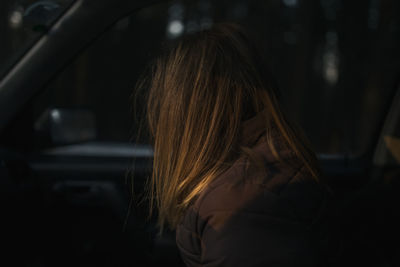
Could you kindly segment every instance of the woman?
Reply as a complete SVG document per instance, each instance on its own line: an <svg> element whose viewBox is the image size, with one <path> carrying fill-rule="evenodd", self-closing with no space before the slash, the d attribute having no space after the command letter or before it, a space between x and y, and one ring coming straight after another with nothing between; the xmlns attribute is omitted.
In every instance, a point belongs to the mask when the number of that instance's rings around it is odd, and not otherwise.
<svg viewBox="0 0 400 267"><path fill-rule="evenodd" d="M153 71L147 105L149 129L154 139L154 153L153 172L149 188L151 209L156 208L158 212L158 221L161 231L166 223L176 231L176 241L186 266L320 266L325 259L321 238L321 215L324 209L326 192L320 180L316 157L299 133L289 123L279 108L272 83L255 48L238 25L218 24L212 28L187 36L156 62Z"/></svg>

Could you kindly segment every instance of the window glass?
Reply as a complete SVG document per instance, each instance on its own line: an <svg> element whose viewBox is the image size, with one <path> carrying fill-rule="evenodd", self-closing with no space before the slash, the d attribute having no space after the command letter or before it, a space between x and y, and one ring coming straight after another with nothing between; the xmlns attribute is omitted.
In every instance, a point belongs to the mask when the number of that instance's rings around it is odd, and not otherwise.
<svg viewBox="0 0 400 267"><path fill-rule="evenodd" d="M0 79L6 72L31 45L41 36L46 33L46 32L51 25L74 0L48 0L44 1L32 0L2 0L0 3L0 34L1 38L0 47Z"/></svg>
<svg viewBox="0 0 400 267"><path fill-rule="evenodd" d="M341 0L321 0L317 1L295 0L254 1L237 0L223 1L197 0L193 1L172 1L147 7L121 20L87 50L55 80L37 102L36 112L37 116L47 107L66 107L70 108L87 107L96 114L98 140L128 142L137 131L131 111L133 90L135 83L149 61L157 55L162 44L190 32L209 27L215 22L224 21L238 22L253 33L270 62L268 62L278 79L284 108L288 115L304 129L317 153L340 153L361 154L371 145L385 113L400 70L400 1L392 0L345 1Z"/></svg>

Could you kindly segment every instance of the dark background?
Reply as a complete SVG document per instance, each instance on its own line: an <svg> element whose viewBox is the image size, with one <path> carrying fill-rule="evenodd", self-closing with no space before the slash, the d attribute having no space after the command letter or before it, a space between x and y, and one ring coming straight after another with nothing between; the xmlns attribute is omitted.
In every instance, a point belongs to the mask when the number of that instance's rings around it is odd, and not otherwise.
<svg viewBox="0 0 400 267"><path fill-rule="evenodd" d="M378 0L354 1L332 0L309 1L301 0L236 1L171 1L142 9L121 20L85 51L49 84L46 92L39 96L35 104L35 113L37 117L48 107L86 107L95 112L98 124L98 140L126 142L136 135L137 129L132 116L132 92L137 79L151 59L158 54L161 42L166 42L182 34L210 26L214 21L233 21L242 24L254 35L270 62L268 62L278 79L285 109L292 119L303 127L317 152L325 154L345 154L360 155L368 149L388 104L399 75L400 49L400 2L395 0ZM11 24L16 12L24 12L29 5L37 1L7 0L0 3L1 20L0 29L0 74L4 73L41 33L39 29L32 27L29 21ZM54 2L65 8L72 1L59 0ZM51 21L57 14L47 15L47 21Z"/></svg>

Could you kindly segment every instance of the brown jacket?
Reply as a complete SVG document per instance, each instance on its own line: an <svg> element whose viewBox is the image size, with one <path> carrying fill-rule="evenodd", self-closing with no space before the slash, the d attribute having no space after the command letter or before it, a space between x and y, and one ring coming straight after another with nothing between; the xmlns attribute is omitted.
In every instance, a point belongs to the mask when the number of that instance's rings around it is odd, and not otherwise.
<svg viewBox="0 0 400 267"><path fill-rule="evenodd" d="M252 165L244 158L240 158L225 172L215 180L209 186L199 197L186 213L176 232L176 241L183 260L187 266L321 266L326 259L321 233L321 216L324 212L326 199L326 191L309 174L302 163L289 151L283 147L280 137L275 134L273 138L283 162L276 161L264 139L265 135L262 116L258 115L245 122L243 133L243 143L251 147L252 151L265 161L266 171Z"/></svg>

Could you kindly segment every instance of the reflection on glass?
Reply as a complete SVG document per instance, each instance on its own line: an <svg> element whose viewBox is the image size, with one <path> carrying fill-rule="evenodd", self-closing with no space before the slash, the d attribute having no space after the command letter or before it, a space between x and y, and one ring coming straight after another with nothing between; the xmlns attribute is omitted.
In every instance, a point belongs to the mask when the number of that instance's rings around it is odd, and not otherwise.
<svg viewBox="0 0 400 267"><path fill-rule="evenodd" d="M338 50L337 46L338 40L337 33L335 32L327 32L326 35L326 44L325 51L323 55L323 74L324 78L328 84L332 86L336 84L338 80L339 76L339 63Z"/></svg>
<svg viewBox="0 0 400 267"><path fill-rule="evenodd" d="M19 7L12 11L10 16L9 19L9 24L11 28L15 29L19 28L22 24L23 20L23 12L21 7Z"/></svg>
<svg viewBox="0 0 400 267"><path fill-rule="evenodd" d="M298 3L298 0L283 0L283 2L286 6L291 7L296 7Z"/></svg>
<svg viewBox="0 0 400 267"><path fill-rule="evenodd" d="M176 3L172 5L171 5L169 9L168 10L168 14L167 33L167 37L171 39L178 37L184 32L184 28L185 28L183 23L184 13L184 6L180 3Z"/></svg>
<svg viewBox="0 0 400 267"><path fill-rule="evenodd" d="M331 50L327 50L329 51L326 51L323 57L323 66L324 72L323 72L325 80L332 86L336 84L338 80L339 76L338 67L338 58L335 52Z"/></svg>
<svg viewBox="0 0 400 267"><path fill-rule="evenodd" d="M174 21L170 21L168 25L168 36L172 38L178 37L179 36L183 33L184 29L184 27L183 23L179 20L172 20Z"/></svg>

